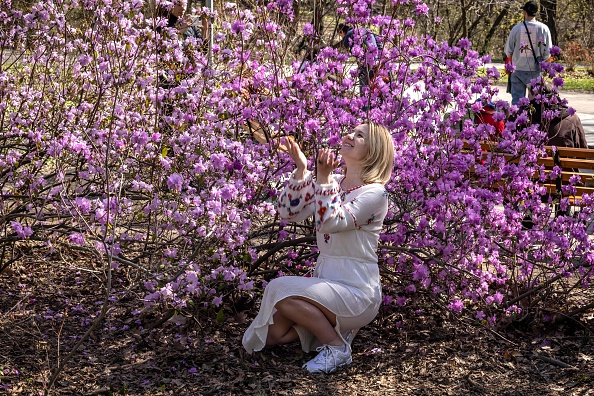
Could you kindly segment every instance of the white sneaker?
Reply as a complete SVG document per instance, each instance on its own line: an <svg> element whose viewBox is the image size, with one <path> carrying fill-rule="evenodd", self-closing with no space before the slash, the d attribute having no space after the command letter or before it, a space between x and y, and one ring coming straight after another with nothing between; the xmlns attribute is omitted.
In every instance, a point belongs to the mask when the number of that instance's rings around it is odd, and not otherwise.
<svg viewBox="0 0 594 396"><path fill-rule="evenodd" d="M316 349L320 353L315 357L303 365L303 368L306 368L308 372L313 373L323 372L326 373L332 373L338 368L352 363L351 350L350 346L348 344L343 346L336 346L324 345Z"/></svg>

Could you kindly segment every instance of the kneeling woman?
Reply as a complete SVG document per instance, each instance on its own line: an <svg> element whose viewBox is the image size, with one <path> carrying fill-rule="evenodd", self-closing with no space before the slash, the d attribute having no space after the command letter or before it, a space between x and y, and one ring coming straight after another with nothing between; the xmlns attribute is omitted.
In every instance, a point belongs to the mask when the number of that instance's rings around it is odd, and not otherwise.
<svg viewBox="0 0 594 396"><path fill-rule="evenodd" d="M389 130L372 122L358 126L342 139L341 155L346 166L343 175L333 175L332 172L340 162L329 149L321 149L318 154L316 181L307 169L307 159L296 142L288 139L288 150L296 168L288 184L282 193L278 207L282 218L295 222L302 221L314 214L317 234L317 243L320 253L312 277L288 276L272 280L265 289L259 313L243 336L243 345L248 352L258 351L267 345L283 344L299 339L305 353L315 349L320 353L302 366L310 372L331 372L352 362L350 344L359 328L371 322L377 314L382 299L377 250L379 236L388 208L388 198L384 185L390 179L394 160L394 146Z"/></svg>

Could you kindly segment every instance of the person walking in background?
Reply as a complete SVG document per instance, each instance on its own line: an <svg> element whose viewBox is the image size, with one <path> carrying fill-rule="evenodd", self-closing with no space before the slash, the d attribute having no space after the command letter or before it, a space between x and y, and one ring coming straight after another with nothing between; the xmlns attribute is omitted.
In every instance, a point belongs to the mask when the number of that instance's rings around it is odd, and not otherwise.
<svg viewBox="0 0 594 396"><path fill-rule="evenodd" d="M528 1L522 8L524 21L514 26L509 35L505 46L506 64L511 62L515 68L509 77L511 81L511 85L512 105L517 105L519 100L526 95L526 88L531 80L540 76L541 69L540 62L550 59L550 50L552 46L552 41L549 28L543 23L536 21L535 17L538 11L538 4L534 1Z"/></svg>
<svg viewBox="0 0 594 396"><path fill-rule="evenodd" d="M356 29L341 22L338 26L338 33L341 38L340 45L348 50L352 55L352 50L356 43L354 39L360 39L363 48L365 52L363 56L357 56L358 66L358 75L360 91L360 95L363 96L365 87L369 87L371 81L375 78L377 64L369 64L369 59L368 52L377 52L370 57L376 62L378 61L383 47L378 41L376 35L367 29L362 28ZM355 37L359 35L361 37Z"/></svg>
<svg viewBox="0 0 594 396"><path fill-rule="evenodd" d="M315 181L312 172L307 170L307 159L296 142L288 140L288 152L295 163L295 171L280 197L278 208L281 218L296 222L305 220L314 214L319 256L312 277L285 276L272 280L265 288L259 312L243 336L243 345L248 353L261 350L267 345L285 344L299 339L305 353L315 349L320 353L302 366L308 371L330 373L340 367L352 363L351 343L356 332L376 318L382 299L382 295L377 252L379 237L388 208L388 198L384 185L391 177L394 159L394 147L391 134L385 127L370 122L359 126L343 137L340 153L346 165L344 175L331 174L340 162L329 148L320 149L316 162L317 174Z"/></svg>

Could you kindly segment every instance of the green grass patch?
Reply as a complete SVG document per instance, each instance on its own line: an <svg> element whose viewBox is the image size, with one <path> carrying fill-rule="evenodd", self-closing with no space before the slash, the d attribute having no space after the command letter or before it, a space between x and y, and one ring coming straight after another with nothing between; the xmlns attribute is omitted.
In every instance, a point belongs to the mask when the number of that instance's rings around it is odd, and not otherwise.
<svg viewBox="0 0 594 396"><path fill-rule="evenodd" d="M565 77L564 80L565 86L564 84L563 90L586 91L594 91L594 78L582 79L569 78Z"/></svg>
<svg viewBox="0 0 594 396"><path fill-rule="evenodd" d="M564 80L564 85L561 90L571 91L594 92L594 75L589 73L587 69L583 68L579 68L571 72L564 72L560 75ZM498 69L502 77L494 82L498 85L507 85L508 80L508 76L505 74L504 69Z"/></svg>

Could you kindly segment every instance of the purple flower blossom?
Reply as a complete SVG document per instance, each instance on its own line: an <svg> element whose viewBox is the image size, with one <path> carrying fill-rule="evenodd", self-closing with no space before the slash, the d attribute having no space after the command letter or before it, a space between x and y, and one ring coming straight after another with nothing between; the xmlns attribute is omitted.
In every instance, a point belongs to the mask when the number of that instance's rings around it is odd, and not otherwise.
<svg viewBox="0 0 594 396"><path fill-rule="evenodd" d="M464 305L462 301L458 299L454 299L448 304L448 308L455 313L461 313L464 308Z"/></svg>
<svg viewBox="0 0 594 396"><path fill-rule="evenodd" d="M178 250L177 248L168 248L164 250L164 254L165 256L170 258L174 258L177 256Z"/></svg>
<svg viewBox="0 0 594 396"><path fill-rule="evenodd" d="M413 280L418 281L422 280L427 278L429 274L429 269L426 265L422 264L414 265Z"/></svg>
<svg viewBox="0 0 594 396"><path fill-rule="evenodd" d="M505 312L507 317L508 316L515 314L518 314L522 312L522 309L516 305L511 305L511 306L507 308Z"/></svg>
<svg viewBox="0 0 594 396"><path fill-rule="evenodd" d="M177 191L181 191L182 189L183 184L184 180L182 176L179 174L175 173L170 175L167 179L167 185L169 189Z"/></svg>
<svg viewBox="0 0 594 396"><path fill-rule="evenodd" d="M418 15L427 15L429 10L429 7L424 3L417 5L415 9L415 13Z"/></svg>
<svg viewBox="0 0 594 396"><path fill-rule="evenodd" d="M482 102L478 101L475 101L471 106L471 110L475 113L479 113L483 110L483 106L484 106Z"/></svg>
<svg viewBox="0 0 594 396"><path fill-rule="evenodd" d="M212 301L212 305L219 307L223 302L223 300L222 296L216 296Z"/></svg>
<svg viewBox="0 0 594 396"><path fill-rule="evenodd" d="M405 291L408 293L415 293L416 291L416 286L413 284L411 284L409 285L405 288Z"/></svg>
<svg viewBox="0 0 594 396"><path fill-rule="evenodd" d="M86 198L80 197L76 197L74 201L76 205L77 209L81 214L86 215L90 213L91 207L91 202Z"/></svg>
<svg viewBox="0 0 594 396"><path fill-rule="evenodd" d="M82 54L84 55L79 56L78 61L81 66L85 66L89 64L91 62L92 58L87 54Z"/></svg>
<svg viewBox="0 0 594 396"><path fill-rule="evenodd" d="M467 38L463 38L459 40L458 45L462 50L466 50L470 48L472 44L470 40Z"/></svg>
<svg viewBox="0 0 594 396"><path fill-rule="evenodd" d="M489 305L496 303L499 304L502 300L502 295L498 292L497 291L496 295L486 297L486 303Z"/></svg>
<svg viewBox="0 0 594 396"><path fill-rule="evenodd" d="M314 30L313 25L309 24L311 23L306 23L303 28L303 32L304 36L311 36L314 34Z"/></svg>
<svg viewBox="0 0 594 396"><path fill-rule="evenodd" d="M236 20L231 24L231 28L232 32L236 33L240 33L244 31L246 27L246 26L245 22L241 20Z"/></svg>
<svg viewBox="0 0 594 396"><path fill-rule="evenodd" d="M69 235L68 238L70 242L76 245L80 245L81 246L85 244L85 239L83 234L79 233L73 233Z"/></svg>
<svg viewBox="0 0 594 396"><path fill-rule="evenodd" d="M10 223L12 228L19 238L24 239L25 239L32 235L33 233L32 229L28 226L24 226L20 223L16 221L11 221Z"/></svg>
<svg viewBox="0 0 594 396"><path fill-rule="evenodd" d="M562 87L564 86L564 82L563 78L557 77L553 79L553 85L556 87Z"/></svg>
<svg viewBox="0 0 594 396"><path fill-rule="evenodd" d="M318 121L314 119L309 119L311 120L306 121L304 125L307 131L312 132L316 132L318 129L319 131L320 126Z"/></svg>

